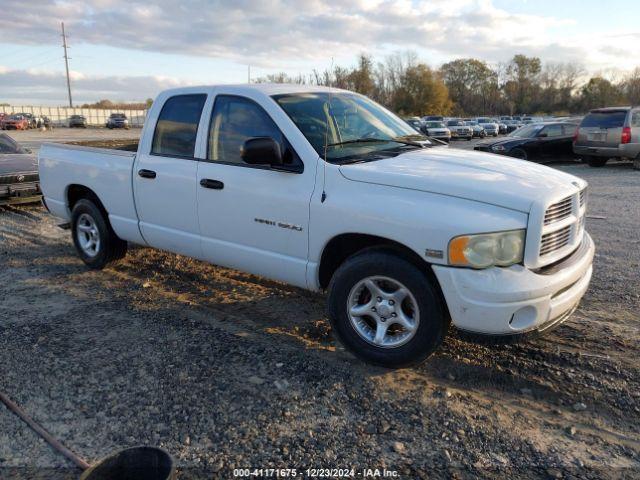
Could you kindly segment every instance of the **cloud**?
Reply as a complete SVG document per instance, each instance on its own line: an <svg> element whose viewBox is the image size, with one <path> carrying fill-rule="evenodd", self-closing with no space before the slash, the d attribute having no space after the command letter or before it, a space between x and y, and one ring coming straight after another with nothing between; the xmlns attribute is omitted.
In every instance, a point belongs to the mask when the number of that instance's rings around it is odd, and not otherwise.
<svg viewBox="0 0 640 480"><path fill-rule="evenodd" d="M162 90L185 85L185 82L170 77L150 76L88 76L71 71L71 79L73 92L74 104L92 102L98 99L108 99L118 101L140 101L154 96ZM0 85L2 85L0 101L16 105L21 103L38 104L46 105L51 104L52 99L64 99L67 95L65 74L61 72L53 72L37 70L12 70L6 67L0 66Z"/></svg>
<svg viewBox="0 0 640 480"><path fill-rule="evenodd" d="M490 0L459 0L452 9L452 0L357 0L350 2L314 0L160 0L150 5L147 0L45 0L37 2L18 0L3 0L3 14L0 18L0 30L13 41L41 45L59 41L60 20L65 21L72 43L84 43L157 52L173 53L247 61L259 66L274 67L280 62L323 60L350 56L359 51L377 52L383 49L424 49L442 57L476 56L491 61L504 60L514 53L551 55L550 60L584 60L587 51L578 43L556 41L553 49L549 49L549 33L573 22L544 15L515 14L495 7Z"/></svg>

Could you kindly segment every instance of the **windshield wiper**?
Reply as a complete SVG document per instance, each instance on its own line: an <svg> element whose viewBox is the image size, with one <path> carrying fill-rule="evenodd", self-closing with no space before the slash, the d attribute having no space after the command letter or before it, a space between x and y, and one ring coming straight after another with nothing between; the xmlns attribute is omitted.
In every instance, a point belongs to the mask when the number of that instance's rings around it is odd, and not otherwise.
<svg viewBox="0 0 640 480"><path fill-rule="evenodd" d="M422 147L423 145L414 141L404 140L400 137L388 138L383 138L368 137L364 138L353 139L329 144L328 143L327 147L340 146L344 145L361 143L384 142L393 142L413 146Z"/></svg>

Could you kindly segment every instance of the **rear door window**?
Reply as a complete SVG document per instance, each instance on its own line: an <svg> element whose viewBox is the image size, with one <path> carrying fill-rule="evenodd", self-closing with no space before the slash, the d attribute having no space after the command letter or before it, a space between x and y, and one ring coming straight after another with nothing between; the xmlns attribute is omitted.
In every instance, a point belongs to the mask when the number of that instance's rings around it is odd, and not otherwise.
<svg viewBox="0 0 640 480"><path fill-rule="evenodd" d="M593 112L588 114L582 121L581 127L619 128L623 126L628 111L613 111L611 112Z"/></svg>
<svg viewBox="0 0 640 480"><path fill-rule="evenodd" d="M189 94L175 96L168 99L163 106L158 119L154 134L151 152L153 154L177 157L194 158L198 126L207 94Z"/></svg>
<svg viewBox="0 0 640 480"><path fill-rule="evenodd" d="M544 127L540 133L542 134L545 133L547 134L547 137L558 137L563 136L563 130L561 125L559 124L554 124L552 125L548 125Z"/></svg>

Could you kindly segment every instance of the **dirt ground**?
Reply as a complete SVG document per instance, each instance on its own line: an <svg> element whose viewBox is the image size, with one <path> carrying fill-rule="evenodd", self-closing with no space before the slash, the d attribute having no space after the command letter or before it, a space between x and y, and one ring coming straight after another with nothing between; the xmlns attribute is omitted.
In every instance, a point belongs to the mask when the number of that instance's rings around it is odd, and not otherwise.
<svg viewBox="0 0 640 480"><path fill-rule="evenodd" d="M595 170L578 164L558 166L590 181L588 228L597 246L593 283L572 319L545 336L519 345L491 346L464 342L453 329L443 347L420 368L390 371L365 365L343 350L331 337L322 297L275 282L152 249L132 248L124 260L102 271L88 271L75 254L70 238L40 206L3 208L0 217L0 388L68 446L92 462L119 448L141 444L161 445L177 459L181 478L233 478L233 468L357 468L380 468L398 471L399 478L640 478L640 173L621 163ZM5 408L0 406L0 478L77 478L77 472Z"/></svg>

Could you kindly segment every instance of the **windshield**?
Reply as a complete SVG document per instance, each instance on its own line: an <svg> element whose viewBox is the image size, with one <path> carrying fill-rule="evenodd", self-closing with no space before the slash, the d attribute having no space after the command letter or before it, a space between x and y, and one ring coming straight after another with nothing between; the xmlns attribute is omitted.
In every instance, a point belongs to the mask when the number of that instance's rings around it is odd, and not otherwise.
<svg viewBox="0 0 640 480"><path fill-rule="evenodd" d="M538 132L543 128L543 125L535 124L530 124L517 129L514 131L508 134L508 136L515 137L527 138L531 138L535 137Z"/></svg>
<svg viewBox="0 0 640 480"><path fill-rule="evenodd" d="M457 120L450 120L452 121L448 121L447 124L449 126L464 126L465 124L464 122Z"/></svg>
<svg viewBox="0 0 640 480"><path fill-rule="evenodd" d="M427 122L426 125L427 128L443 128L445 127L444 123L440 122Z"/></svg>
<svg viewBox="0 0 640 480"><path fill-rule="evenodd" d="M17 144L12 138L5 134L0 134L0 154L23 154L28 152ZM2 157L0 157L0 160L2 160Z"/></svg>
<svg viewBox="0 0 640 480"><path fill-rule="evenodd" d="M421 143L430 144L427 138L419 133L404 121L374 102L360 95L342 92L333 93L323 92L313 93L302 93L274 95L274 99L293 121L320 156L331 162L339 163L344 161L361 159L378 155L391 156L401 153L401 149L412 148L420 148L419 144L407 145L406 142L420 141Z"/></svg>

